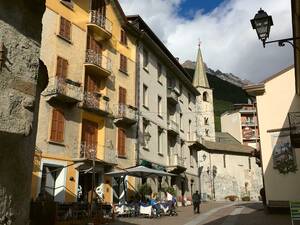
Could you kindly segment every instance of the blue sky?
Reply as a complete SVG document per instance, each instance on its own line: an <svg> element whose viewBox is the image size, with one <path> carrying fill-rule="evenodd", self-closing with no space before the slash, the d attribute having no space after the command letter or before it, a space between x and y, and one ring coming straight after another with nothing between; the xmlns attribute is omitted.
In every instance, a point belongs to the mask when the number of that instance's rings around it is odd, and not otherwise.
<svg viewBox="0 0 300 225"><path fill-rule="evenodd" d="M199 10L203 10L203 13L208 13L214 9L221 3L227 0L184 0L180 5L179 14L184 17L189 18L189 19L193 17L194 13Z"/></svg>
<svg viewBox="0 0 300 225"><path fill-rule="evenodd" d="M201 49L204 60L210 68L228 73L232 73L241 78L250 80L253 82L258 82L288 66L293 63L293 48L288 45L285 47L280 47L276 44L269 45L263 48L262 44L258 39L256 33L251 26L250 21L261 7L273 18L274 25L271 29L270 40L290 37L292 35L291 22L291 11L290 0L119 0L126 14L140 14L143 18L173 54L182 63L186 60L195 60L197 52L199 39L201 40Z"/></svg>

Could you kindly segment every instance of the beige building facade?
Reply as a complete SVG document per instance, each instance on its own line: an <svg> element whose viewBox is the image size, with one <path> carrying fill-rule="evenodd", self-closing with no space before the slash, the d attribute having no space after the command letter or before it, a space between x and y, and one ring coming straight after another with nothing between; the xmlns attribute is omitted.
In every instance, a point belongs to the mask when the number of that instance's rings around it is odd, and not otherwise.
<svg viewBox="0 0 300 225"><path fill-rule="evenodd" d="M295 71L293 66L281 71L259 84L246 87L247 92L256 97L261 141L261 153L264 182L267 204L270 207L288 207L289 201L299 201L300 177L298 166L300 162L298 131L299 111L300 107L300 100L294 85L295 81Z"/></svg>

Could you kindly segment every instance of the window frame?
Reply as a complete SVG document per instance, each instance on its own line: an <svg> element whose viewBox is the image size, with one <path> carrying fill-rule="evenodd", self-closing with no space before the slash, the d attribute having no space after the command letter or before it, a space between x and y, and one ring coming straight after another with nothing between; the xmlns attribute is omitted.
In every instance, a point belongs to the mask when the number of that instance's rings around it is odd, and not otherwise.
<svg viewBox="0 0 300 225"><path fill-rule="evenodd" d="M147 70L149 63L149 53L144 47L143 50L143 68L146 68Z"/></svg>
<svg viewBox="0 0 300 225"><path fill-rule="evenodd" d="M51 123L50 128L50 134L49 139L51 142L58 143L62 143L64 142L65 134L65 116L63 110L59 108L53 108L52 111ZM59 113L55 116L59 118L56 118L56 120L58 121L54 122L55 113ZM58 123L62 123L62 130L58 130L61 128L59 128L61 124ZM60 138L58 137L60 131L62 133ZM61 116L60 118L57 116ZM53 128L55 127L56 129ZM54 136L53 134L54 131Z"/></svg>
<svg viewBox="0 0 300 225"><path fill-rule="evenodd" d="M64 17L62 16L60 16L59 27L59 33L58 31L59 37L60 37L66 41L70 43L71 42L72 34L71 36L72 30L72 22Z"/></svg>
<svg viewBox="0 0 300 225"><path fill-rule="evenodd" d="M120 63L119 67L120 65L119 69L120 71L126 74L128 74L128 59L125 55L121 54L120 55Z"/></svg>

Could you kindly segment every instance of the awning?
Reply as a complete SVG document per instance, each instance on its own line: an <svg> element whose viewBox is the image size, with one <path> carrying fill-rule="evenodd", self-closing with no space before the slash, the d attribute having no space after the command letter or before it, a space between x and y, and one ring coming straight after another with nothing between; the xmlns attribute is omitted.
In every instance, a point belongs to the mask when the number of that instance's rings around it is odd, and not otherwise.
<svg viewBox="0 0 300 225"><path fill-rule="evenodd" d="M145 178L146 177L155 177L172 176L176 176L174 174L159 170L149 168L142 166L135 166L137 167L133 167L125 169L122 171L118 171L106 173L106 175L115 177L119 177L128 175L129 176Z"/></svg>

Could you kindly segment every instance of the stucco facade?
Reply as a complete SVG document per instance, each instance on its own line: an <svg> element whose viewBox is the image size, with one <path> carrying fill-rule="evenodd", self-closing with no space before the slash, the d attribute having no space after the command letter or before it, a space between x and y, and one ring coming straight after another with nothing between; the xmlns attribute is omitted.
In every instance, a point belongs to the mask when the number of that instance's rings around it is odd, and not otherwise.
<svg viewBox="0 0 300 225"><path fill-rule="evenodd" d="M32 180L32 198L36 198L41 191L41 185L47 184L54 179L55 187L45 190L53 196L55 201L62 202L71 202L76 201L81 197L90 202L92 173L85 173L92 165L93 152L95 152L96 165L95 169L96 177L96 187L102 186L105 202L113 202L112 179L103 175L117 165L121 168L135 165L135 138L136 134L135 127L136 120L135 97L135 49L134 40L129 34L125 33L126 43L121 38L121 31L126 33L126 18L116 2L112 1L72 1L71 4L60 1L48 0L46 4L46 9L43 19L43 25L41 57L48 69L49 75L49 84L41 99L35 161L35 167ZM63 140L57 141L53 139L53 121L57 119L54 115L54 109L59 109L63 114ZM125 153L121 156L118 150L118 129L126 130L124 142ZM120 104L120 87L126 88L126 95ZM121 55L126 58L126 66L121 69ZM58 77L58 70L65 67L63 78ZM98 3L102 3L101 13L97 12ZM54 176L51 171L59 170L59 175ZM62 62L63 66L59 64L59 57ZM68 38L64 37L66 32ZM134 183L133 179L129 180Z"/></svg>
<svg viewBox="0 0 300 225"><path fill-rule="evenodd" d="M222 132L228 132L239 141L239 142L252 147L258 150L260 149L260 144L259 129L256 108L256 103L248 104L234 104L234 110L225 112L221 115L221 126Z"/></svg>
<svg viewBox="0 0 300 225"><path fill-rule="evenodd" d="M293 85L295 82L295 72L293 67L288 68L279 72L262 83L258 85L246 87L246 90L251 94L256 96L258 116L260 130L261 146L261 153L264 181L267 203L269 207L288 206L288 201L294 201L299 200L299 193L300 185L299 180L300 174L298 168L300 161L299 156L300 158L299 150L295 144L290 144L294 142L296 137L292 136L294 128L296 132L298 128L293 126L293 116L295 112L299 112L300 106L299 102L299 97L296 93L295 86ZM293 172L289 170L285 175L278 167L277 160L280 155L277 154L281 147L283 143L287 143L288 149L290 155L288 159L292 159L297 170ZM286 164L282 164L282 168L286 168Z"/></svg>

